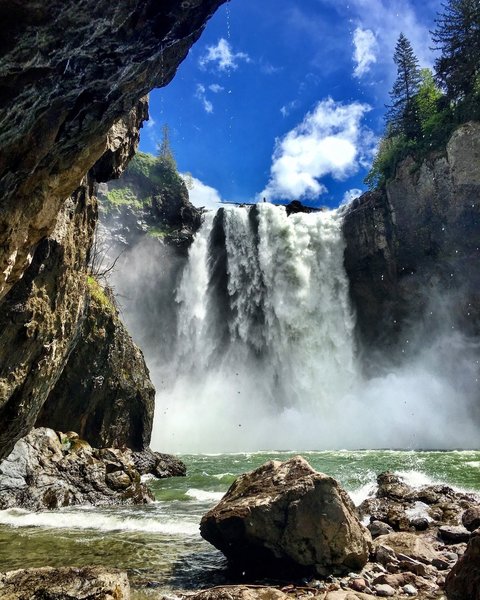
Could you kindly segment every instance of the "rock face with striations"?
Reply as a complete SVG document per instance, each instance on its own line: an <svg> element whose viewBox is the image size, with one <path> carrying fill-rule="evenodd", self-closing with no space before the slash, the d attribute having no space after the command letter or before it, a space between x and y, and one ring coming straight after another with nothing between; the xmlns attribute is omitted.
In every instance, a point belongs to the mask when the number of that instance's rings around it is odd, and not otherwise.
<svg viewBox="0 0 480 600"><path fill-rule="evenodd" d="M153 420L155 392L141 351L133 342L120 319L112 294L102 288L94 278L89 276L87 281L88 303L85 316L81 325L78 340L59 379L51 391L37 419L36 426L44 426L63 431L73 430L95 447L126 447L139 451L147 447L150 441Z"/></svg>
<svg viewBox="0 0 480 600"><path fill-rule="evenodd" d="M444 153L437 153L418 165L408 158L398 166L395 178L386 185L386 189L375 192L368 192L352 203L345 216L344 233L346 241L345 266L350 282L351 295L357 314L357 323L361 338L371 345L383 344L390 345L407 329L411 321L429 313L431 300L440 296L444 302L449 300L453 307L454 323L468 334L478 335L480 331L480 253L478 241L480 237L480 123L471 122L461 126L453 133Z"/></svg>
<svg viewBox="0 0 480 600"><path fill-rule="evenodd" d="M320 575L347 572L362 568L368 560L371 538L370 534L357 519L354 506L348 495L333 478L317 472L301 457L297 456L283 463L271 461L254 471L238 477L218 505L209 511L202 519L200 529L202 536L225 554L234 565L283 576L288 573L297 575L315 572Z"/></svg>
<svg viewBox="0 0 480 600"><path fill-rule="evenodd" d="M0 264L0 459L8 454L17 440L31 429L43 404L58 380L76 343L86 304L86 272L96 219L95 185L121 174L138 141L138 128L147 115L145 101L140 101L153 87L167 84L192 45L199 37L207 20L224 0L195 0L188 2L146 0L140 3L126 0L116 3L88 0L79 4L70 0L39 3L32 0L15 0L0 7L3 30L0 50Z"/></svg>

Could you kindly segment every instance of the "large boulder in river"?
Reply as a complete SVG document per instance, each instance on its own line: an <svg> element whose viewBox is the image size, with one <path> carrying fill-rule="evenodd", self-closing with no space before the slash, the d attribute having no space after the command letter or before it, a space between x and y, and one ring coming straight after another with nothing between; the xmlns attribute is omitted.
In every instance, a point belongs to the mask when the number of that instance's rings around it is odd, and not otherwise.
<svg viewBox="0 0 480 600"><path fill-rule="evenodd" d="M285 462L270 461L254 471L238 477L221 501L202 518L200 529L202 536L225 554L231 563L245 569L260 570L281 575L298 575L313 572L323 575L346 572L362 568L367 561L371 542L371 535L357 519L355 508L348 495L333 478L313 470L302 457L297 456Z"/></svg>

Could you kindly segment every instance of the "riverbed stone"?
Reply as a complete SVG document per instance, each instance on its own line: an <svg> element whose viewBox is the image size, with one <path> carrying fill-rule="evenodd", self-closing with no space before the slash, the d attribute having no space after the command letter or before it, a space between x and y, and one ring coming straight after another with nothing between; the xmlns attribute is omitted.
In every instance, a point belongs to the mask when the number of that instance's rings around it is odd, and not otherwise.
<svg viewBox="0 0 480 600"><path fill-rule="evenodd" d="M266 587L256 586L254 587L238 585L232 585L223 587L221 586L204 590L193 595L188 596L189 600L277 600L291 600L287 594L276 588L265 586Z"/></svg>
<svg viewBox="0 0 480 600"><path fill-rule="evenodd" d="M398 560L402 560L406 557L422 563L429 564L438 556L430 545L423 539L414 533L402 532L397 532L379 537L373 542L376 549L382 546L391 548Z"/></svg>
<svg viewBox="0 0 480 600"><path fill-rule="evenodd" d="M439 537L447 544L453 544L464 543L468 542L470 537L470 533L465 527L461 526L441 526L438 531Z"/></svg>
<svg viewBox="0 0 480 600"><path fill-rule="evenodd" d="M367 526L373 538L379 537L381 535L386 535L394 531L392 527L388 524L382 521L374 520Z"/></svg>
<svg viewBox="0 0 480 600"><path fill-rule="evenodd" d="M130 590L127 573L112 569L107 569L102 567L62 568L43 567L17 570L0 573L0 597L4 600L119 600L130 600Z"/></svg>
<svg viewBox="0 0 480 600"><path fill-rule="evenodd" d="M302 457L298 456L284 462L270 461L254 471L238 477L217 506L210 510L201 520L200 530L203 537L224 553L231 563L253 571L272 572L277 575L315 573L324 576L332 573L345 574L363 567L368 559L371 542L370 532L359 522L352 500L335 479L315 471Z"/></svg>
<svg viewBox="0 0 480 600"><path fill-rule="evenodd" d="M462 524L468 531L472 532L476 529L480 527L480 506L472 506L464 511L462 518Z"/></svg>

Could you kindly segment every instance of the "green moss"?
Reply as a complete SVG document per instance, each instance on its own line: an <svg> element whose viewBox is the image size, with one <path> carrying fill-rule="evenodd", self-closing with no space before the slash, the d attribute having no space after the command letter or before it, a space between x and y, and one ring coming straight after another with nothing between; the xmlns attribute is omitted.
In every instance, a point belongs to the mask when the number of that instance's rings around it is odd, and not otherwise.
<svg viewBox="0 0 480 600"><path fill-rule="evenodd" d="M87 285L91 298L106 311L110 313L116 313L116 309L114 304L111 298L107 294L103 287L99 283L92 275L87 275Z"/></svg>
<svg viewBox="0 0 480 600"><path fill-rule="evenodd" d="M175 231L171 228L166 226L162 227L150 227L147 233L147 235L153 238L158 239L163 239L167 236L173 233Z"/></svg>

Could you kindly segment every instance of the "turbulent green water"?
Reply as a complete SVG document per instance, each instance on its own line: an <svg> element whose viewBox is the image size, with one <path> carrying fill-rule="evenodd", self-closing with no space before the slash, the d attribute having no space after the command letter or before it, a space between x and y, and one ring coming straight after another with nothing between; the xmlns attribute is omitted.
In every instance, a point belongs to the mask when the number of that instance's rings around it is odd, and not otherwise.
<svg viewBox="0 0 480 600"><path fill-rule="evenodd" d="M201 539L197 531L200 518L224 493L237 474L250 470L272 458L284 460L294 454L281 452L213 456L191 455L182 457L188 465L188 477L151 482L157 502L145 507L105 509L79 508L34 514L16 510L0 511L0 570L49 565L53 566L97 564L125 569L129 572L136 600L153 599L167 589L206 586L225 581L228 576L223 556ZM337 478L358 503L373 491L376 474L388 469L402 474L412 486L440 482L462 489L480 491L480 451L437 452L397 451L302 452L313 467Z"/></svg>

